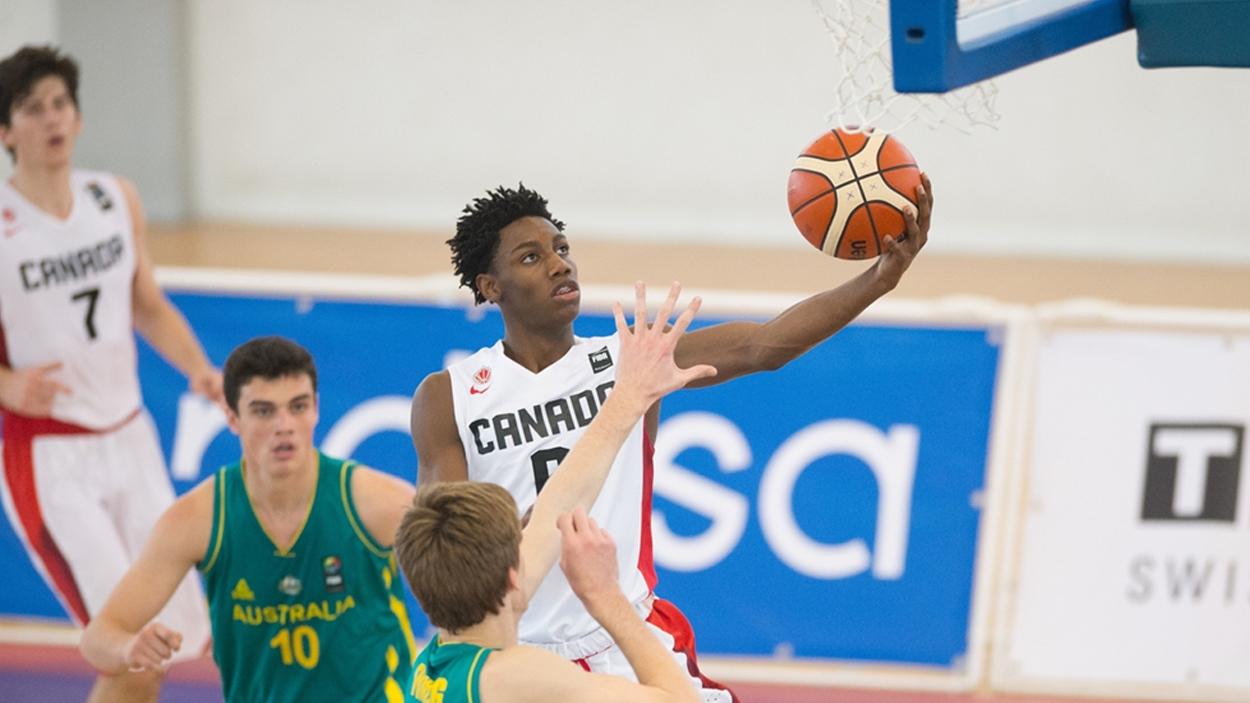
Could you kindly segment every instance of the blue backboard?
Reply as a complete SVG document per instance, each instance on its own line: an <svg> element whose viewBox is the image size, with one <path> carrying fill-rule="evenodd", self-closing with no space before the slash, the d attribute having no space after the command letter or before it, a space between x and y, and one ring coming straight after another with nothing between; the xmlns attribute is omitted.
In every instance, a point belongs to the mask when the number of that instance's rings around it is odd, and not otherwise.
<svg viewBox="0 0 1250 703"><path fill-rule="evenodd" d="M942 93L966 86L1131 29L1137 29L1139 64L1147 68L1190 66L1250 67L1250 0L889 0L890 28L894 86L898 93Z"/></svg>
<svg viewBox="0 0 1250 703"><path fill-rule="evenodd" d="M962 13L958 0L890 0L890 27L895 88L899 93L945 92L986 79L1124 31L1133 26L1128 0L1013 0L974 3L970 9L966 0Z"/></svg>

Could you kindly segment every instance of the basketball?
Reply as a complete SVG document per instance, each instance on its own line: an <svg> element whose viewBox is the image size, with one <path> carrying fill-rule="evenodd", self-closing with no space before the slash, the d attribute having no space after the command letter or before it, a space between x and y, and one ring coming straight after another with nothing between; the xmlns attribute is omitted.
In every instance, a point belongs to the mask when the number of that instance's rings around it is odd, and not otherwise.
<svg viewBox="0 0 1250 703"><path fill-rule="evenodd" d="M790 213L804 238L822 252L843 259L865 259L881 255L887 234L898 239L906 230L903 209L909 205L916 210L915 189L920 183L920 171L912 155L897 138L883 132L868 131L856 133L835 129L823 134L806 148L797 159L788 180L788 198Z"/></svg>

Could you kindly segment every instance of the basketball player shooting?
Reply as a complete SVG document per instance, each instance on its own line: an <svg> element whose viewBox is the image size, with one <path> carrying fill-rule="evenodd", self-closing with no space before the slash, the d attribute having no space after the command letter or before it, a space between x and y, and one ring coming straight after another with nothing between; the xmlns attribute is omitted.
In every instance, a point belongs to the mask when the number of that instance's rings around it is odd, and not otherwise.
<svg viewBox="0 0 1250 703"><path fill-rule="evenodd" d="M506 326L503 340L423 379L415 394L410 425L419 460L419 483L468 480L496 483L509 490L522 512L533 505L547 478L585 430L614 382L620 336L579 338L572 329L580 308L580 291L565 225L552 215L542 195L521 185L494 189L465 208L450 243L455 271L477 302L498 304ZM843 328L872 303L893 289L927 241L933 199L930 181L924 176L916 192L917 210L905 209L906 237L885 237L882 254L870 268L846 283L803 300L766 322L732 321L685 333L676 344L675 359L681 368L704 364L718 368L717 376L692 382L691 387L716 384L759 371L778 369ZM659 401L631 431L590 514L616 541L621 588L656 636L667 645L709 702L734 700L729 690L698 673L690 624L674 605L656 597L649 525L653 442L659 426ZM520 624L520 641L544 647L590 670L633 678L626 658L575 595L558 571L543 581Z"/></svg>

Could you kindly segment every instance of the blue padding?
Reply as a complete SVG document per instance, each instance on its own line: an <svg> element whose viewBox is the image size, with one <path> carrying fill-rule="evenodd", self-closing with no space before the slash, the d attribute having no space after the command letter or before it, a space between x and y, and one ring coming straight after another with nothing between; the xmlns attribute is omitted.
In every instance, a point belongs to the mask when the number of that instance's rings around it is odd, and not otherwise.
<svg viewBox="0 0 1250 703"><path fill-rule="evenodd" d="M1250 67L1250 0L1131 0L1130 7L1138 33L1138 59L1141 66L1148 68L1190 66Z"/></svg>

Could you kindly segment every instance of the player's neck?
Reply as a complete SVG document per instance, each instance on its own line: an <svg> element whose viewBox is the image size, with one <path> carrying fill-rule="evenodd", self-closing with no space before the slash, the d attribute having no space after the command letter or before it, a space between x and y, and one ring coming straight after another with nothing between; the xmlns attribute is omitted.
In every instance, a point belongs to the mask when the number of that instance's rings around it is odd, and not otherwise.
<svg viewBox="0 0 1250 703"><path fill-rule="evenodd" d="M538 373L565 356L574 344L574 335L571 326L564 326L562 330L541 332L518 327L508 327L503 340L504 350L508 357L518 364L534 373Z"/></svg>
<svg viewBox="0 0 1250 703"><path fill-rule="evenodd" d="M465 643L488 648L501 649L517 645L517 620L508 609L504 608L498 613L487 616L482 622L453 634L441 629L439 631L440 642L444 644L455 643Z"/></svg>
<svg viewBox="0 0 1250 703"><path fill-rule="evenodd" d="M71 167L69 163L53 166L24 165L19 160L10 179L11 186L33 205L53 216L62 219L66 218L70 215L73 205L73 194L70 182Z"/></svg>
<svg viewBox="0 0 1250 703"><path fill-rule="evenodd" d="M258 514L280 518L293 516L301 518L306 514L317 484L316 452L309 451L309 459L303 462L304 466L284 471L268 471L256 463L249 461L244 465L244 482L254 509Z"/></svg>

